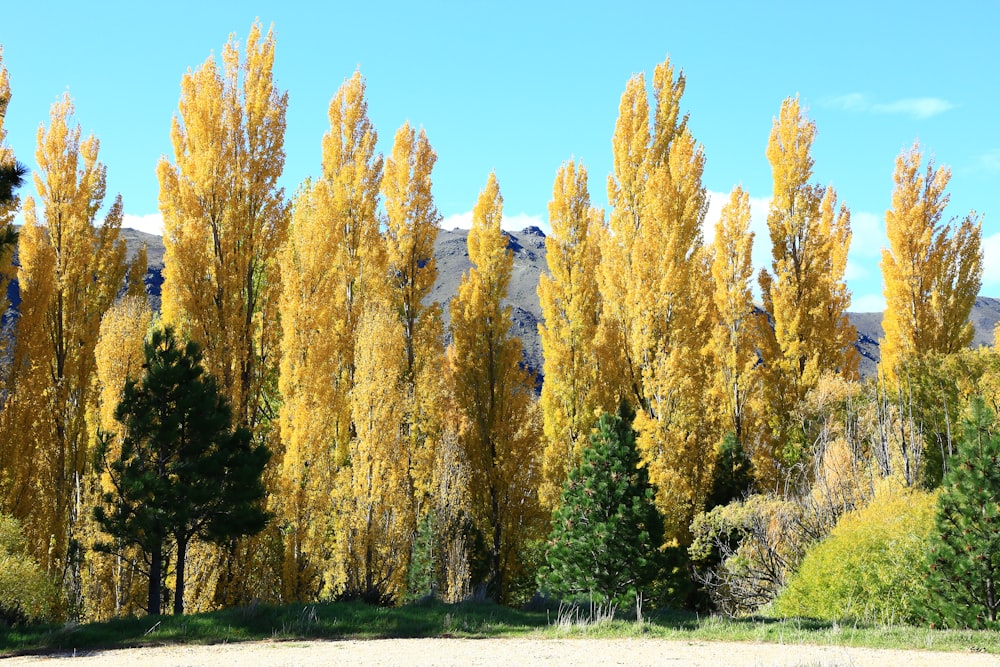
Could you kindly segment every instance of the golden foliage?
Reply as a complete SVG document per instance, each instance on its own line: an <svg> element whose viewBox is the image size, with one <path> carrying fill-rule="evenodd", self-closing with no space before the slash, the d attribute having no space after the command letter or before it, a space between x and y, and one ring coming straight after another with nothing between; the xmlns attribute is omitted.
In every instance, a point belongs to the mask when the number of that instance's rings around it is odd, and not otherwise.
<svg viewBox="0 0 1000 667"><path fill-rule="evenodd" d="M412 489L410 479L410 442L404 430L407 395L405 391L406 347L402 324L389 304L375 304L366 307L357 334L355 382L351 394L352 415L357 433L350 446L348 462L338 472L334 493L336 521L333 581L330 587L333 591L376 596L385 600L400 600L404 592L415 524Z"/></svg>
<svg viewBox="0 0 1000 667"><path fill-rule="evenodd" d="M88 467L90 435L85 414L93 398L93 380L96 370L94 353L102 317L124 284L124 244L118 238L123 208L118 197L100 225L96 218L105 198L105 166L98 161L99 142L93 135L81 140L81 127L72 125L73 105L67 95L52 106L49 128L39 127L34 180L39 202L29 196L25 208L25 224L19 235L21 314L6 402L0 418L5 446L3 470L16 472L18 479L5 479L4 507L24 521L29 548L50 575L74 580L78 575L78 563L66 559L81 513L79 486Z"/></svg>
<svg viewBox="0 0 1000 667"><path fill-rule="evenodd" d="M903 364L917 356L931 352L952 353L971 344L974 332L968 317L981 285L983 256L980 248L981 222L973 212L956 225L940 223L949 198L945 191L951 171L942 167L935 170L933 160L929 160L925 171L921 173L922 156L917 143L901 154L896 159L892 208L886 212L886 230L890 247L883 250L881 264L886 302L886 310L883 322L885 336L880 345L882 371L890 381L895 380Z"/></svg>
<svg viewBox="0 0 1000 667"><path fill-rule="evenodd" d="M207 370L216 379L234 411L234 422L255 432L269 418L266 399L268 378L276 368L279 331L275 325L279 291L277 253L285 237L289 218L283 191L277 183L284 165L283 143L287 94L275 88L272 74L275 42L272 30L262 37L260 23L252 25L243 57L233 36L222 50L222 70L213 57L182 77L179 113L173 120L171 136L174 152L174 165L162 158L157 168L160 185L160 207L164 221L164 279L162 298L163 320L202 345Z"/></svg>
<svg viewBox="0 0 1000 667"><path fill-rule="evenodd" d="M754 307L751 284L753 269L751 256L754 234L750 230L750 213L749 194L740 187L735 187L716 224L712 253L713 298L718 320L712 331L711 341L715 371L711 395L714 402L724 408L725 429L733 433L738 443L749 456L758 470L771 465L767 458L761 456L757 445L760 428L752 407L759 395L761 378L757 341L763 315Z"/></svg>
<svg viewBox="0 0 1000 667"><path fill-rule="evenodd" d="M126 381L140 377L144 361L143 342L151 324L152 314L145 296L128 295L112 306L103 316L96 348L95 403L87 417L92 436L112 439L107 455L110 460L119 455L122 425L115 419L115 412L121 399ZM100 532L88 511L82 518L81 542L84 549L84 561L82 575L83 616L90 620L106 620L113 617L140 613L146 602L147 586L143 574L145 567L141 553L136 548L123 548L119 554L110 555L94 551L94 544L108 538ZM91 507L97 504L102 493L113 490L106 469L99 467L86 474L83 490L85 506Z"/></svg>
<svg viewBox="0 0 1000 667"><path fill-rule="evenodd" d="M514 260L501 230L502 200L495 174L491 173L474 209L472 227L468 236L468 248L473 267L464 275L457 296L450 302L453 342L448 352L450 376L464 457L470 468L471 514L485 537L489 561L487 589L501 601L505 600L517 566L517 554L524 541L539 534L541 514L537 496L539 477L538 450L540 421L532 399L533 378L519 366L522 354L520 339L510 336L511 308L504 305Z"/></svg>
<svg viewBox="0 0 1000 667"><path fill-rule="evenodd" d="M442 401L441 370L444 363L443 333L440 306L436 303L426 303L438 274L434 254L434 245L440 219L431 191L431 174L437 157L423 130L416 134L407 122L397 131L391 156L386 160L382 189L386 214L385 240L389 301L402 323L405 358L401 389L406 398L401 425L409 441L410 483L417 509L426 506L431 490L435 442L440 438L442 426L441 405Z"/></svg>
<svg viewBox="0 0 1000 667"><path fill-rule="evenodd" d="M655 68L653 80L654 105L652 128L643 75L631 78L623 94L613 142L614 175L609 178L608 194L612 209L602 252L601 275L602 317L599 336L604 349L621 351L608 367L622 369L611 381L611 395L627 399L638 406L635 428L639 434L638 444L657 490L658 507L665 516L667 540L687 541L691 518L700 510L711 484L718 427L702 407L710 382L707 349L713 320L709 260L700 230L707 208L707 195L701 181L705 159L702 147L694 140L678 108L686 80L666 61Z"/></svg>
<svg viewBox="0 0 1000 667"><path fill-rule="evenodd" d="M606 364L598 347L597 332L600 316L600 295L597 281L603 213L590 205L586 168L569 160L557 172L549 209L549 220L552 230L546 241L547 260L550 274L542 274L539 279L538 292L544 323L538 326L544 357L544 381L540 402L543 413L545 442L542 463L542 485L538 491L544 506L551 508L556 505L569 470L579 462L582 448L588 439L600 408L608 409L603 374Z"/></svg>
<svg viewBox="0 0 1000 667"><path fill-rule="evenodd" d="M806 117L796 97L783 101L779 117L773 123L767 153L772 169L774 187L768 223L772 247L772 273L762 270L759 278L764 308L771 317L772 327L763 327L762 354L767 371L762 409L771 419L770 446L778 463L794 461L802 454L786 417L792 409L825 371L836 371L849 378L857 377L858 354L854 346L857 335L847 316L851 296L843 279L851 236L849 211L843 204L838 209L835 190L811 184L813 161L810 152L816 132L815 124ZM772 487L779 480L762 477L764 487Z"/></svg>
<svg viewBox="0 0 1000 667"><path fill-rule="evenodd" d="M275 39L271 30L264 36L259 23L252 24L242 56L234 36L223 47L220 67L213 57L182 77L179 110L172 123L173 164L163 157L157 167L164 224L164 282L162 290L162 320L202 345L206 369L218 382L221 391L233 409L234 425L248 428L257 441L277 442L272 433L274 385L279 356L278 302L281 291L278 254L287 234L288 207L278 183L284 164L284 138L287 95L276 88L273 79ZM274 596L274 564L265 562L267 533L240 542L234 549L221 550L205 572L221 572L220 585L207 599L192 600L188 607L195 610L211 603L224 604ZM208 589L198 578L200 549L192 550L188 583L191 594ZM274 456L265 477L271 487L280 456Z"/></svg>
<svg viewBox="0 0 1000 667"><path fill-rule="evenodd" d="M338 467L347 461L355 434L350 398L355 376L355 354L364 305L385 293L384 251L375 210L382 170L382 158L375 154L376 133L367 116L364 80L357 71L338 91L329 107L330 130L323 138L322 178L304 184L297 196L288 238L279 258L284 273L281 300L282 343L279 390L284 400L279 412L284 453L281 461L278 512L284 533L283 597L292 601L317 596L331 566L328 534L337 532L331 506Z"/></svg>

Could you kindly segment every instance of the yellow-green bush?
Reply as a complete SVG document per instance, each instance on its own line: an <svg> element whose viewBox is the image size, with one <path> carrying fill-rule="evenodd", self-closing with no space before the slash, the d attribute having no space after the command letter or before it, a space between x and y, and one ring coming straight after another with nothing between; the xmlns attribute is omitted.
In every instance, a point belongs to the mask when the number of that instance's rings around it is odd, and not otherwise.
<svg viewBox="0 0 1000 667"><path fill-rule="evenodd" d="M850 620L875 624L897 624L914 620L911 610L914 602L922 598L925 591L921 565L934 527L936 494L899 486L897 482L887 481L880 486L870 504L864 508L844 515L827 538L813 546L807 553L796 573L774 603L774 612L780 616L797 616L831 620Z"/></svg>
<svg viewBox="0 0 1000 667"><path fill-rule="evenodd" d="M17 520L9 516L0 514L0 624L12 625L17 623L47 620L51 618L55 609L56 589L37 563L26 554L25 547L20 525Z"/></svg>

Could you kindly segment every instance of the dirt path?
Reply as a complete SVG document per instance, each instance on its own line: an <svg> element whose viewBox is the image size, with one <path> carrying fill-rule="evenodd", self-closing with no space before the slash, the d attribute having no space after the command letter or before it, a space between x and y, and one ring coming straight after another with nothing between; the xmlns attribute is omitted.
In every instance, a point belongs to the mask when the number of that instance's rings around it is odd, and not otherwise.
<svg viewBox="0 0 1000 667"><path fill-rule="evenodd" d="M710 667L819 666L883 667L893 665L909 667L995 667L1000 666L1000 657L973 653L951 653L769 644L635 639L608 640L588 639L534 640L524 639L392 639L363 641L258 642L207 646L176 646L96 652L74 656L19 657L2 660L3 667L56 662L73 665L158 667L188 665L231 667L235 665L304 666L336 665L367 666L411 666L480 665L529 666L570 664L576 667L595 665L685 665Z"/></svg>

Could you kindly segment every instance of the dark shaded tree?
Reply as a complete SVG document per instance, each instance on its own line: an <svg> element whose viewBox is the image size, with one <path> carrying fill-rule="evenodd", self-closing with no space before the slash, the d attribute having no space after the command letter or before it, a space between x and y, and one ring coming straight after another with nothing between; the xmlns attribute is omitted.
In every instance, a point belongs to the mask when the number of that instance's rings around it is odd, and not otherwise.
<svg viewBox="0 0 1000 667"><path fill-rule="evenodd" d="M572 469L563 488L559 509L555 512L546 555L546 564L539 576L540 587L547 593L565 599L589 598L598 603L627 603L649 587L661 569L662 554L660 550L664 532L663 520L654 503L654 490L649 482L646 467L641 467L632 424L634 414L628 403L623 403L615 416L606 413L601 416L588 446L583 449L581 464Z"/></svg>
<svg viewBox="0 0 1000 667"><path fill-rule="evenodd" d="M115 418L125 426L119 457L108 457L110 437L103 437L97 452L97 464L108 472L113 490L105 493L94 514L102 530L121 543L136 545L145 552L150 563L148 613L160 614L164 551L170 539L176 547L174 614L183 614L185 559L188 545L197 538L216 543L262 531L269 517L262 505L265 491L261 476L271 453L262 445L252 445L250 432L243 428L232 430L232 410L211 376L204 372L200 348L194 341L180 342L171 328L154 331L144 346L144 375L139 381L128 380ZM104 543L100 548L111 551L114 547Z"/></svg>
<svg viewBox="0 0 1000 667"><path fill-rule="evenodd" d="M969 418L965 421L963 437L958 440L956 454L951 458L938 499L936 530L928 556L928 598L923 614L935 625L968 628L995 628L1000 607L1000 593L997 589L1000 578L1000 434L995 433L995 415L984 403L982 398L976 397L971 404Z"/></svg>

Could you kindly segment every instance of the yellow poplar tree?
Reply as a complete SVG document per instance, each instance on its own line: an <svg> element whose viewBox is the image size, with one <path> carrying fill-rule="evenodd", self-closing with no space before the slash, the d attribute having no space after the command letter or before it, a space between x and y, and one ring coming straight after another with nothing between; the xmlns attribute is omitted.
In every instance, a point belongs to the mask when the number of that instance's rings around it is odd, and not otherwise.
<svg viewBox="0 0 1000 667"><path fill-rule="evenodd" d="M653 78L654 108L650 111L643 75L632 77L623 96L613 142L614 174L609 179L608 195L612 210L601 260L602 344L622 350L618 365L623 369L614 392L637 406L637 442L657 491L657 503L665 518L667 541L687 541L690 522L701 509L711 485L718 427L713 414L706 414L703 401L711 383L707 353L713 318L709 261L700 229L707 209L707 196L701 181L705 158L701 146L694 140L678 107L686 84L667 60L656 67Z"/></svg>
<svg viewBox="0 0 1000 667"><path fill-rule="evenodd" d="M600 297L597 274L600 258L600 229L603 224L603 213L590 205L586 167L569 160L557 172L549 209L550 235L545 239L549 273L540 275L538 290L543 320L539 330L544 356L544 380L540 402L544 420L545 443L542 462L543 483L538 493L544 505L550 509L556 505L569 470L579 462L582 445L587 442L599 408L612 409L602 391L605 362L600 358L597 335L600 318Z"/></svg>
<svg viewBox="0 0 1000 667"><path fill-rule="evenodd" d="M517 572L519 551L526 539L537 535L540 528L540 511L537 497L539 425L532 401L533 383L530 374L518 365L522 357L521 340L510 335L511 309L501 303L506 297L514 260L501 229L502 200L495 174L491 174L474 208L468 246L472 269L463 276L457 296L450 302L453 342L448 352L451 382L462 444L473 478L470 482L471 513L485 539L488 560L487 593L502 602L507 599L512 578Z"/></svg>
<svg viewBox="0 0 1000 667"><path fill-rule="evenodd" d="M72 124L73 106L67 94L52 107L49 128L39 127L34 180L39 202L30 196L25 203L25 224L19 235L21 309L10 382L2 417L5 483L20 479L7 488L7 509L23 521L31 551L49 573L68 583L78 584L78 562L70 562L68 547L81 517L80 490L90 459L88 452L90 436L85 413L91 403L96 366L94 353L102 317L123 285L126 269L124 243L118 239L123 207L118 197L101 223L96 220L105 198L106 168L98 160L99 142L93 135L81 140L81 128Z"/></svg>
<svg viewBox="0 0 1000 667"><path fill-rule="evenodd" d="M352 416L351 393L354 382L356 341L364 305L372 295L382 294L385 280L384 255L376 210L383 161L375 151L377 135L367 115L364 79L357 72L339 88L329 107L330 130L323 138L322 177L305 183L297 197L287 241L281 252L283 283L281 299L282 348L279 388L283 400L280 410L281 437L284 449L280 472L280 496L278 512L284 535L283 597L289 601L315 597L330 576L332 549L328 534L338 532L332 522L331 502L339 467L347 461L355 434Z"/></svg>
<svg viewBox="0 0 1000 667"><path fill-rule="evenodd" d="M714 404L724 407L727 431L731 432L742 449L754 459L756 439L754 419L750 408L759 390L760 379L758 369L757 337L760 317L754 305L751 284L753 275L752 250L754 235L750 230L751 214L748 193L740 187L735 187L716 224L713 246L712 276L714 289L713 298L718 321L712 332L715 375L713 392ZM754 461L755 465L768 465L768 461Z"/></svg>
<svg viewBox="0 0 1000 667"><path fill-rule="evenodd" d="M339 472L335 492L335 511L338 516L335 538L334 579L330 588L339 593L385 603L399 601L404 593L415 524L410 474L410 441L404 428L407 397L405 390L406 346L402 324L389 304L375 304L367 306L359 326L355 375L351 400L356 436L351 442L348 462Z"/></svg>
<svg viewBox="0 0 1000 667"><path fill-rule="evenodd" d="M886 302L883 324L885 335L880 344L883 374L893 380L907 360L929 352L952 353L967 347L972 341L974 330L968 316L981 286L983 256L980 248L982 224L973 212L956 224L942 224L941 220L949 198L945 190L951 175L947 168L934 168L933 159L921 170L922 157L917 143L908 151L901 152L896 161L892 207L886 213L886 230L890 247L883 250L881 264Z"/></svg>
<svg viewBox="0 0 1000 667"><path fill-rule="evenodd" d="M174 117L171 134L175 164L162 157L157 169L160 185L160 207L164 221L165 274L162 295L162 320L202 345L206 370L218 381L220 390L233 408L234 425L248 428L259 442L269 438L279 351L278 302L281 288L277 255L287 233L288 213L283 190L278 184L285 158L283 146L287 95L275 87L272 74L275 42L272 30L263 37L260 24L254 23L247 38L243 58L233 35L222 50L222 70L212 57L182 77L179 114ZM205 599L203 592L213 585L200 577L218 575L215 590L207 592L208 598L223 604L269 595L250 580L267 578L272 569L259 561L265 549L248 547L258 537L244 542L245 562L232 553L223 562L202 568L193 552L188 590L193 599ZM258 585L271 589L273 584L265 580Z"/></svg>
<svg viewBox="0 0 1000 667"><path fill-rule="evenodd" d="M143 344L152 320L152 314L145 295L132 292L117 302L107 311L101 321L99 337L95 349L96 370L93 408L88 416L92 437L111 438L108 459L113 460L120 451L121 424L114 417L127 380L141 377L144 360ZM83 617L92 620L106 620L117 616L138 614L145 606L147 590L142 554L135 548L122 547L116 554L103 554L92 549L98 541L107 541L107 535L100 533L92 517L87 515L83 540L85 564L83 574ZM84 490L86 506L91 507L98 503L102 494L113 489L106 469L99 467L89 472ZM137 267L145 261L143 252L131 266ZM130 292L136 282L130 282Z"/></svg>
<svg viewBox="0 0 1000 667"><path fill-rule="evenodd" d="M405 350L405 364L402 379L406 402L403 414L403 429L409 440L409 481L415 502L423 507L430 491L434 457L433 444L440 436L440 378L444 355L440 305L426 302L438 275L434 253L440 215L433 201L431 173L437 157L423 130L417 134L407 122L397 131L391 156L386 159L384 177L381 184L386 215L385 240L389 301L400 319Z"/></svg>
<svg viewBox="0 0 1000 667"><path fill-rule="evenodd" d="M764 308L771 317L773 328L765 328L762 348L766 367L765 410L770 423L769 454L780 463L793 463L802 453L801 434L794 433L789 418L792 409L816 383L823 372L836 372L850 379L857 376L858 355L854 345L857 335L847 316L851 297L843 278L851 238L849 210L842 204L838 210L835 190L810 183L814 162L810 153L816 130L815 124L807 118L797 98L787 98L773 124L766 153L773 172L773 196L768 217L768 225L772 248L772 274L762 269L759 278ZM765 485L770 486L779 480L764 479Z"/></svg>

